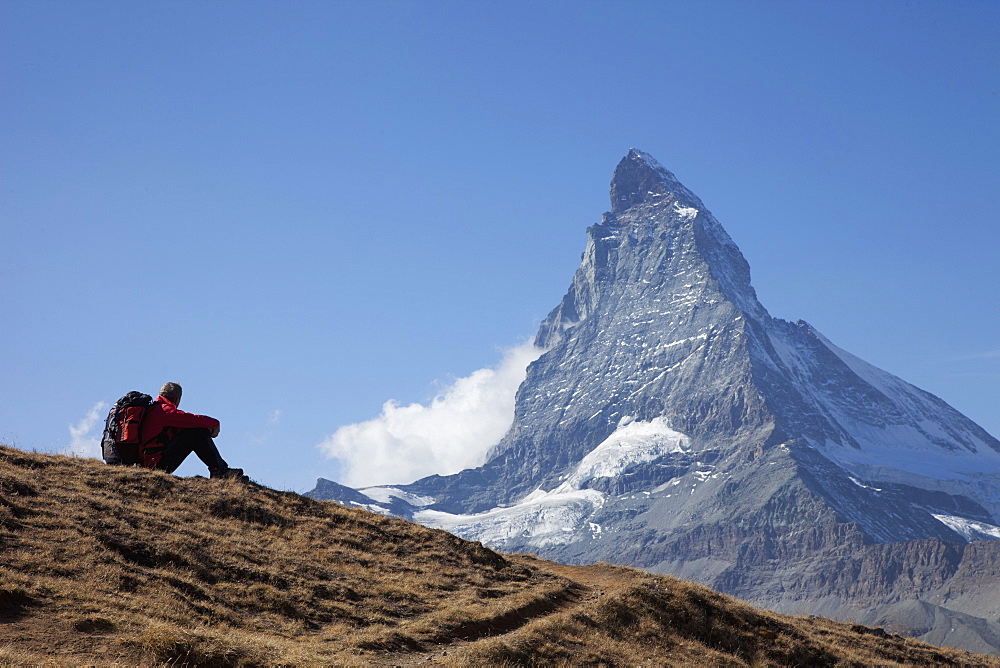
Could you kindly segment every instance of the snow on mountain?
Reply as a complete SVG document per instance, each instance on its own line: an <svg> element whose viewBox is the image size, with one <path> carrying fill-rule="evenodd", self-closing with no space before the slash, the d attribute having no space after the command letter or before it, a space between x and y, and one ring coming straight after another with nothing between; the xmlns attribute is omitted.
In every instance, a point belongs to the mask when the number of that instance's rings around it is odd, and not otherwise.
<svg viewBox="0 0 1000 668"><path fill-rule="evenodd" d="M556 488L550 491L537 489L513 505L471 515L451 514L433 510L419 510L411 517L422 524L474 536L485 543L496 544L516 537L520 540L528 539L532 544L542 547L568 543L584 525L596 535L601 532L600 526L587 521L596 509L601 507L608 495L586 487L593 479L617 477L637 465L656 460L666 454L684 452L690 448L690 438L668 427L663 417L648 422L636 421L626 416L617 429L582 459Z"/></svg>
<svg viewBox="0 0 1000 668"><path fill-rule="evenodd" d="M362 488L359 490L372 500L378 503L385 504L392 504L396 499L413 506L418 507L430 505L434 503L434 499L430 497L415 495L394 487L389 487L373 486L375 487Z"/></svg>
<svg viewBox="0 0 1000 668"><path fill-rule="evenodd" d="M670 428L665 418L658 417L649 422L637 421L630 417L622 419L617 429L582 459L567 479L558 489L579 489L593 478L608 478L620 475L636 464L649 462L671 453L684 452L690 449L690 438Z"/></svg>
<svg viewBox="0 0 1000 668"><path fill-rule="evenodd" d="M985 473L1000 473L1000 444L941 400L880 369L873 366L837 347L817 332L817 336L855 373L886 397L893 401L903 420L872 432L870 426L844 416L849 431L869 430L862 441L865 445L862 452L846 452L832 455L845 464L892 468L922 476L939 479L963 479Z"/></svg>
<svg viewBox="0 0 1000 668"><path fill-rule="evenodd" d="M933 514L934 517L969 541L987 539L1000 539L1000 527L994 525L959 517L940 514Z"/></svg>

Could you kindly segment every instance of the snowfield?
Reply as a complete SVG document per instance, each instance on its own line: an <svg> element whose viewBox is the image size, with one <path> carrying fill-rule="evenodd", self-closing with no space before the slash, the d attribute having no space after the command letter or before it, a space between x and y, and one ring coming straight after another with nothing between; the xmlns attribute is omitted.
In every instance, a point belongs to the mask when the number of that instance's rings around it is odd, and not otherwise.
<svg viewBox="0 0 1000 668"><path fill-rule="evenodd" d="M612 434L585 456L561 484L553 490L536 489L514 505L470 515L460 515L431 510L421 510L414 513L413 519L423 525L444 529L494 545L515 537L521 537L540 547L566 544L578 539L577 532L586 527L595 539L601 535L600 527L586 522L595 510L603 505L607 497L602 492L584 487L589 481L599 478L616 477L638 464L652 462L667 454L689 451L690 438L669 427L665 418L660 417L648 422L638 421L626 416Z"/></svg>

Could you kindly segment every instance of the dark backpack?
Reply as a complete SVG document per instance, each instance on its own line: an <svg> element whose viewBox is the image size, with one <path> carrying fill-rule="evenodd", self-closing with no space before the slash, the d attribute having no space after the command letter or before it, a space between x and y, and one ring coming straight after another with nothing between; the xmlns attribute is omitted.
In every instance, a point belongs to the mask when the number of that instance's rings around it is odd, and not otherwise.
<svg viewBox="0 0 1000 668"><path fill-rule="evenodd" d="M140 428L142 420L149 407L154 403L151 396L133 391L120 398L110 410L106 423L102 441L103 458L107 464L131 465L140 463Z"/></svg>

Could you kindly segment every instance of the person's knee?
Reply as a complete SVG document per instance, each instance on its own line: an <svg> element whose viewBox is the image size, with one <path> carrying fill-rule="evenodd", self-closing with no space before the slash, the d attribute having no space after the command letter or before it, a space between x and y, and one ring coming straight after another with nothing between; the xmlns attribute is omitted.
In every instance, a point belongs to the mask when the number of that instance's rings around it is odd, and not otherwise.
<svg viewBox="0 0 1000 668"><path fill-rule="evenodd" d="M180 436L184 439L190 442L198 442L211 439L211 430L207 428L185 428L182 432Z"/></svg>

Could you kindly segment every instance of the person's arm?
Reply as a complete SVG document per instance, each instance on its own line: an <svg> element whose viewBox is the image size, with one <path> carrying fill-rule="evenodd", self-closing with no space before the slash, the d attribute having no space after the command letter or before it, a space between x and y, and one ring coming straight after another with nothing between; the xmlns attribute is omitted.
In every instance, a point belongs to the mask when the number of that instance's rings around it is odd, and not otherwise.
<svg viewBox="0 0 1000 668"><path fill-rule="evenodd" d="M219 434L220 423L217 419L207 416L190 413L180 410L167 404L163 404L164 421L167 426L182 428L205 428L211 430L213 438Z"/></svg>

